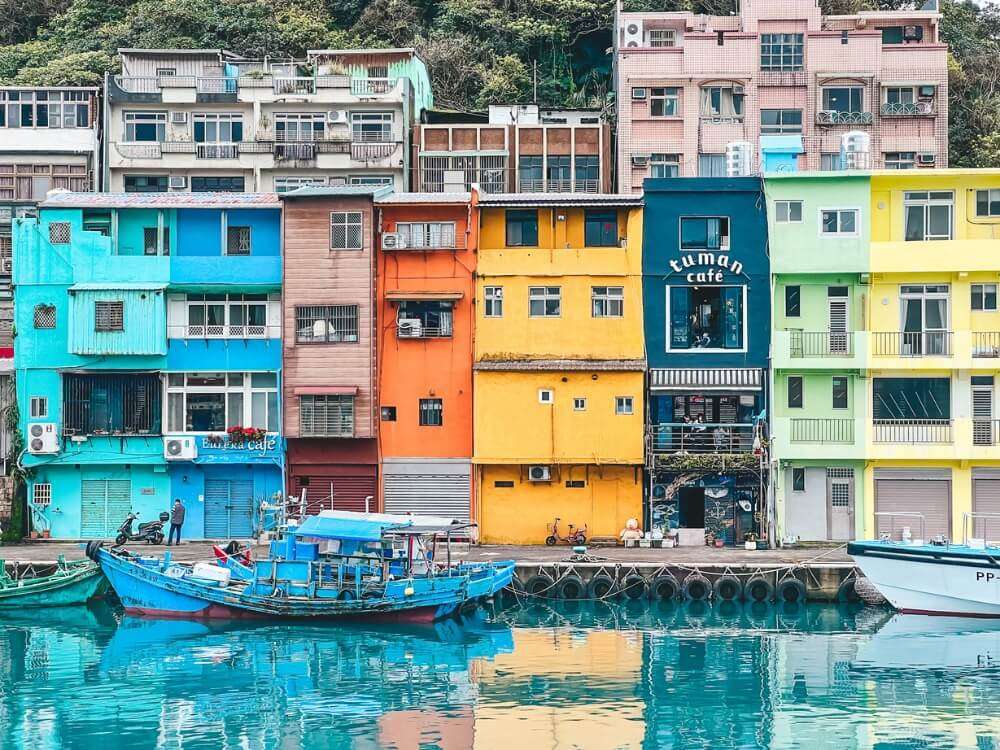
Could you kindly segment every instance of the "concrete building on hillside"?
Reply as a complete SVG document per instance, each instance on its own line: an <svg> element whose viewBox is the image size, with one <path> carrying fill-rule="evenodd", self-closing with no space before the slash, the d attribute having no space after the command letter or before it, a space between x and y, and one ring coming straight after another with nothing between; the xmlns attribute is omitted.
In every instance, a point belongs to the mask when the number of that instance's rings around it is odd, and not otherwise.
<svg viewBox="0 0 1000 750"><path fill-rule="evenodd" d="M313 50L304 60L248 60L223 50L122 49L122 74L106 77L105 140L105 183L108 190L129 192L182 191L284 192L304 185L392 185L402 190L409 173L409 130L433 100L425 66L412 49Z"/></svg>
<svg viewBox="0 0 1000 750"><path fill-rule="evenodd" d="M614 33L615 86L617 93L617 159L618 191L640 192L644 177L726 176L726 145L743 141L756 150L776 137L785 149L795 154L801 170L841 169L842 136L851 131L868 135L871 168L903 169L948 166L948 98L947 47L940 40L937 0L929 0L921 10L867 11L841 16L822 16L818 0L743 0L735 16L709 16L683 12L618 13Z"/></svg>

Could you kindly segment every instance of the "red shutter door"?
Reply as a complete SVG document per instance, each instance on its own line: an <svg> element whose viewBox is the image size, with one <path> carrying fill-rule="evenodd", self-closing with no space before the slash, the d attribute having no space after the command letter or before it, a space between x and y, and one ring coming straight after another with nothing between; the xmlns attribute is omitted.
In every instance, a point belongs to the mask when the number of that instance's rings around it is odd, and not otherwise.
<svg viewBox="0 0 1000 750"><path fill-rule="evenodd" d="M306 514L310 516L329 509L363 512L366 510L364 498L371 497L369 510L375 511L376 479L374 475L348 475L342 476L320 475L305 475L294 477L294 491L299 497L304 488L306 492Z"/></svg>

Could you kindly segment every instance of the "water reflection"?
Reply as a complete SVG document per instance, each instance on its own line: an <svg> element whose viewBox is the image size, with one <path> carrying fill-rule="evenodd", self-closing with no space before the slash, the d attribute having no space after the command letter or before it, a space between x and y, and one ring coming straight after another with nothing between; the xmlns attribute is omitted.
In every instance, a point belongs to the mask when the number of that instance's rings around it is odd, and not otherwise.
<svg viewBox="0 0 1000 750"><path fill-rule="evenodd" d="M825 606L587 604L566 602L505 609L485 618L413 628L259 623L213 624L125 617L105 607L56 612L5 620L0 635L0 747L32 750L132 748L306 749L347 748L765 748L1000 748L1000 622L896 616L882 610Z"/></svg>

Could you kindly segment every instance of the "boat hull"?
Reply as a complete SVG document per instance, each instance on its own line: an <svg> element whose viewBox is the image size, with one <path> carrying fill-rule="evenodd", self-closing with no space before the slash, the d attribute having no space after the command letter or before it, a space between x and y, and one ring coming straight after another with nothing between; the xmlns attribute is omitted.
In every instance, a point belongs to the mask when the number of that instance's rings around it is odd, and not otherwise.
<svg viewBox="0 0 1000 750"><path fill-rule="evenodd" d="M99 568L95 566L74 572L58 580L50 580L46 578L30 579L23 588L14 587L0 590L0 611L21 610L27 608L78 606L104 594L108 589L108 582Z"/></svg>
<svg viewBox="0 0 1000 750"><path fill-rule="evenodd" d="M954 615L972 617L1000 617L1000 558L993 560L989 554L966 554L946 549L910 548L900 545L884 545L868 544L851 544L849 551L862 572L897 610L905 613L935 615Z"/></svg>

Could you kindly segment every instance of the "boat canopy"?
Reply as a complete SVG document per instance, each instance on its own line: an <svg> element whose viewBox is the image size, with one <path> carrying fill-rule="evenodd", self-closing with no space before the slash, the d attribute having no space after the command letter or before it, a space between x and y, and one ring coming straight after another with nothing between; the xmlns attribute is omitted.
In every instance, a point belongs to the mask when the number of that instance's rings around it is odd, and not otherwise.
<svg viewBox="0 0 1000 750"><path fill-rule="evenodd" d="M386 531L402 528L408 525L367 518L362 514L354 514L354 517L339 517L307 516L300 525L291 530L294 536L321 539L372 542L380 541Z"/></svg>

